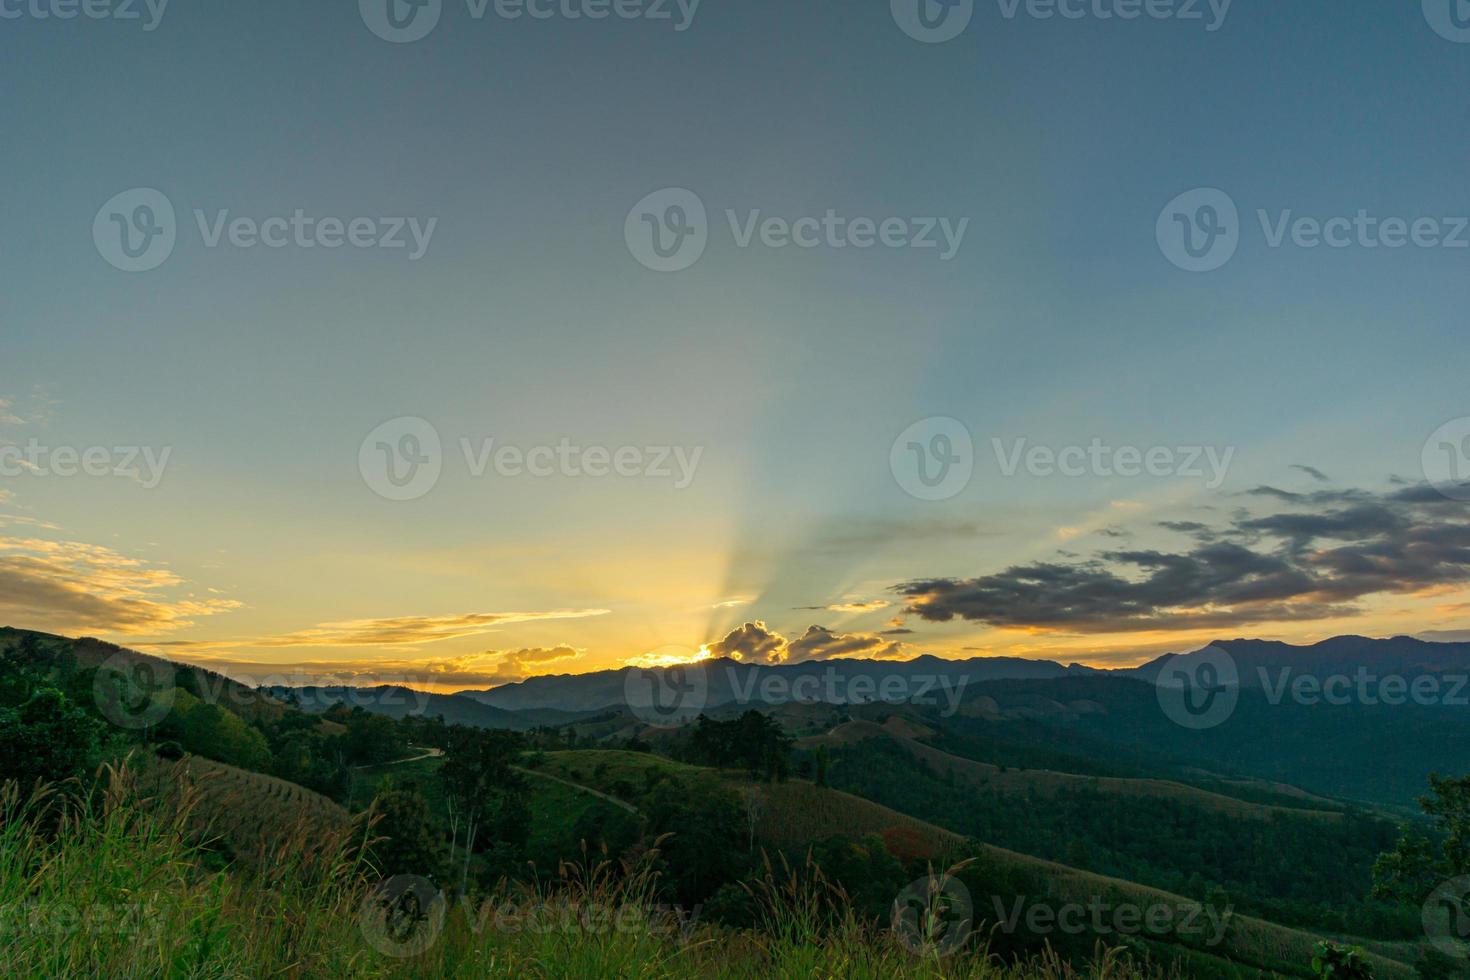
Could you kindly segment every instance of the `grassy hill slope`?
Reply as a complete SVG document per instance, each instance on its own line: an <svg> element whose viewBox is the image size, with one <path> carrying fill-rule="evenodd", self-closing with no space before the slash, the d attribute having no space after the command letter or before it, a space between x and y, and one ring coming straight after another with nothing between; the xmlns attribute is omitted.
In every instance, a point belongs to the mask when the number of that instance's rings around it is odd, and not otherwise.
<svg viewBox="0 0 1470 980"><path fill-rule="evenodd" d="M1045 796L1065 787L1083 787L1109 794L1172 799L1205 809L1248 819L1268 819L1276 815L1306 816L1328 820L1341 820L1342 812L1335 810L1286 807L1256 803L1164 779L1095 776L1040 769L1018 769L965 759L917 741L926 730L896 715L882 725L869 721L852 721L841 724L828 733L798 740L798 748L813 749L820 745L844 745L875 738L891 741L941 774L951 773L989 792L1022 796Z"/></svg>

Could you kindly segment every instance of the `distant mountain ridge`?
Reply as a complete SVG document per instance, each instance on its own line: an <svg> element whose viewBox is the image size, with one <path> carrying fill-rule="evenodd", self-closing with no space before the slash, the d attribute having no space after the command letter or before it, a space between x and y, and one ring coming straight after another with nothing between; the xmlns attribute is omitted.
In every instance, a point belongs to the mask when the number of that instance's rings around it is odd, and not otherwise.
<svg viewBox="0 0 1470 980"><path fill-rule="evenodd" d="M1165 665L1201 658L1207 650L1224 650L1234 663L1242 686L1261 687L1263 669L1272 680L1280 672L1354 675L1360 668L1374 675L1441 674L1458 670L1470 671L1470 642L1440 643L1404 636L1380 639L1345 634L1308 645L1253 639L1220 640L1190 652L1165 654L1138 667L1105 669L1053 661L1002 657L978 657L958 661L926 654L910 661L836 659L764 666L723 658L701 662L708 684L707 703L711 708L738 701L779 705L794 699L789 696L763 697L767 677L780 678L777 691L790 691L801 677L823 680L831 675L849 689L852 677L870 676L879 690L889 677L914 685L924 678L939 678L952 685L1011 680L1043 680L1090 675L1134 678L1154 684ZM625 705L627 674L640 668L625 667L574 675L542 675L488 690L463 690L456 694L507 711L554 709L577 712L597 711ZM741 692L754 692L755 698L744 697ZM821 684L805 689L823 691Z"/></svg>
<svg viewBox="0 0 1470 980"><path fill-rule="evenodd" d="M1206 656L1206 650L1221 650L1230 656L1242 687L1263 687L1278 680L1283 670L1289 670L1291 675L1310 674L1322 678L1326 676L1355 676L1360 670L1379 678L1386 676L1438 675L1450 672L1470 670L1470 642L1431 642L1408 636L1377 639L1354 635L1344 635L1303 646L1268 640L1244 639L1217 641L1200 650L1179 654L1167 654L1127 672L1154 683L1164 667L1172 663L1188 664Z"/></svg>
<svg viewBox="0 0 1470 980"><path fill-rule="evenodd" d="M866 685L852 683L858 677L872 681L871 701L887 686L913 691L927 679L941 678L954 687L982 681L1015 680L1042 680L1093 672L1092 668L1019 658L978 658L956 661L926 654L910 661L834 659L772 665L746 663L723 657L698 663L708 684L706 703L711 707L741 701L781 704L809 696L802 692L817 692L813 699L842 703L859 699ZM626 667L575 675L543 675L488 690L467 690L456 693L497 708L519 711L553 708L576 711L595 711L626 704L628 675L642 668ZM821 696L834 689L841 692L833 699Z"/></svg>
<svg viewBox="0 0 1470 980"><path fill-rule="evenodd" d="M415 715L442 718L446 723L522 731L541 726L555 726L569 723L584 717L585 713L551 709L505 710L459 694L448 695L434 694L398 685L382 685L369 687L338 686L273 687L266 690L273 698L312 713L325 711L339 703L351 708L356 706L397 719Z"/></svg>

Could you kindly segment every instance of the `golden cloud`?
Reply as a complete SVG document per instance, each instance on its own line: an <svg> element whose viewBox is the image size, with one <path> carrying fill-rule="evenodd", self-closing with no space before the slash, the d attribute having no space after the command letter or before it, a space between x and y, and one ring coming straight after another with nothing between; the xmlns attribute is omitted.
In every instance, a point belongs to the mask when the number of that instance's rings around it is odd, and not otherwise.
<svg viewBox="0 0 1470 980"><path fill-rule="evenodd" d="M185 584L177 574L141 559L129 558L108 548L79 542L0 537L0 621L61 633L75 634L90 633L134 635L165 633L192 626L196 619L240 608L241 603L228 599L169 598L168 593Z"/></svg>

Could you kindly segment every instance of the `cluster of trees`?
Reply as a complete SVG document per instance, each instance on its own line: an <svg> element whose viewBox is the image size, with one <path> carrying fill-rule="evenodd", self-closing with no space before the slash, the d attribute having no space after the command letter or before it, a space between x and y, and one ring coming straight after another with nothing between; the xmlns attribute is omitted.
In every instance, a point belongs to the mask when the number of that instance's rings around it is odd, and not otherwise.
<svg viewBox="0 0 1470 980"><path fill-rule="evenodd" d="M686 741L674 753L685 761L720 769L738 768L746 770L752 777L764 778L770 781L784 781L790 774L790 759L793 741L773 718L751 709L737 718L726 722L716 721L701 714Z"/></svg>
<svg viewBox="0 0 1470 980"><path fill-rule="evenodd" d="M43 652L34 636L27 635L16 645L0 652L0 781L15 779L28 786L38 781L59 782L86 775L96 766L108 737L107 726L84 706L90 703L90 679L71 656L52 657Z"/></svg>

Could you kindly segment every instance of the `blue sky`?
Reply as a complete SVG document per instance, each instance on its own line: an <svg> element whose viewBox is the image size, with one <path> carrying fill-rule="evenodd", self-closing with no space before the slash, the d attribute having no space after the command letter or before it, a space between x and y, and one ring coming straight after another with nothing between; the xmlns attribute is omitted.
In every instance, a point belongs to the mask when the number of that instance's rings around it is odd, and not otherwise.
<svg viewBox="0 0 1470 980"><path fill-rule="evenodd" d="M1105 659L1190 644L1204 633L1114 629L1107 640L1063 629L907 618L893 586L916 579L965 579L1110 547L1097 530L1122 527L1150 547L1171 547L1156 521L1233 513L1259 485L1321 490L1294 463L1317 467L1339 488L1384 493L1391 475L1421 480L1424 440L1446 420L1470 415L1463 370L1470 248L1270 248L1256 213L1450 219L1469 214L1470 46L1438 35L1418 5L1235 2L1217 31L1200 21L1007 18L998 2L978 3L969 29L943 45L906 37L886 3L701 2L687 31L666 20L474 19L463 2L448 1L435 31L417 43L389 44L368 30L355 4L170 4L158 24L23 16L0 21L0 151L6 165L0 397L11 403L0 444L171 447L168 472L154 489L114 478L1 477L12 555L40 562L46 541L107 550L109 567L166 573L139 596L116 595L96 611L72 601L99 560L75 558L0 618L239 662L472 663L494 675L520 651L568 649L559 669L604 667L667 645L697 649L747 618L794 636L813 624L864 637L903 627L904 654L975 649ZM695 480L474 477L457 454L460 437L501 443L703 448ZM1096 436L1116 447L1234 447L1221 487L1186 478L1002 476L990 440L1083 446ZM969 220L961 249L946 262L934 250L736 247L724 213ZM194 210L214 216L412 217L437 224L422 259L392 249L205 248ZM399 416L428 419L445 442L444 475L423 499L387 502L365 485L356 461L365 435ZM175 251L152 272L122 273L100 256L89 229L105 201L134 187L161 190L179 215ZM1225 190L1241 212L1239 251L1222 269L1185 273L1162 254L1154 224L1170 199L1201 186ZM624 244L624 219L643 196L670 187L691 189L709 210L708 249L689 270L648 271ZM976 444L973 479L944 501L917 501L888 470L893 439L916 421L942 415L963 421ZM276 639L329 623L568 612L416 643L277 645ZM1407 624L1454 629L1453 601L1387 603L1375 591L1321 621L1233 620L1241 632L1296 637ZM106 604L159 606L137 621ZM870 612L799 609L867 603Z"/></svg>

